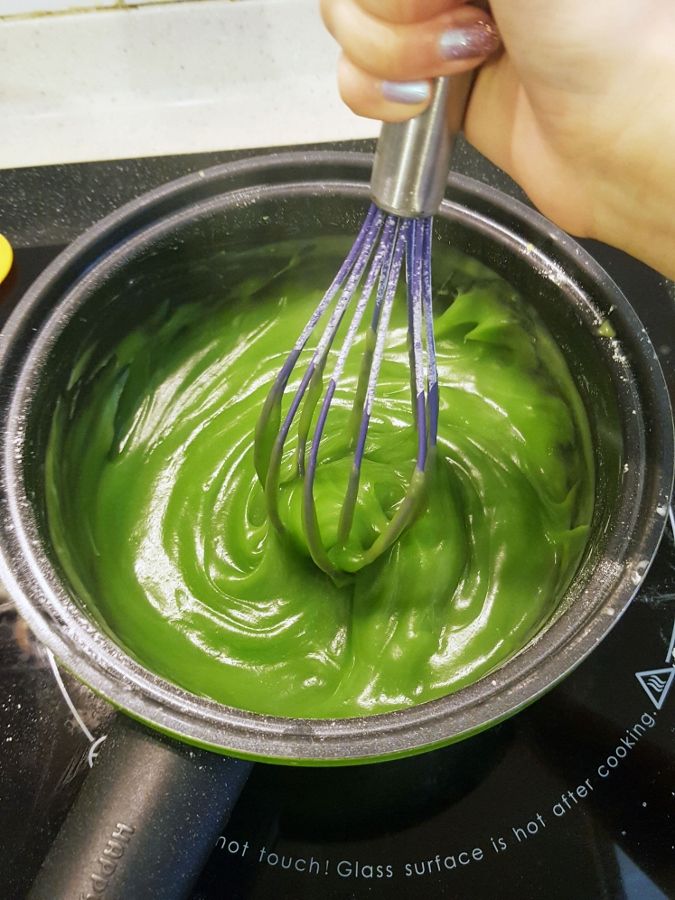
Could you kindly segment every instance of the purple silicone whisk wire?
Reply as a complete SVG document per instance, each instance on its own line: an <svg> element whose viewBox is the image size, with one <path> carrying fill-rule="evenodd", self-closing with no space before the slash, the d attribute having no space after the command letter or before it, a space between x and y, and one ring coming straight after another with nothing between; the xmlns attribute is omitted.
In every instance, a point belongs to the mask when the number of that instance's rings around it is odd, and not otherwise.
<svg viewBox="0 0 675 900"><path fill-rule="evenodd" d="M296 476L303 477L303 522L307 546L316 565L335 578L347 570L339 566L326 548L319 527L314 491L320 448L331 405L367 309L373 303L348 429L353 462L339 518L336 549L344 549L350 539L368 433L393 305L402 270L405 265L408 312L408 342L411 378L411 401L418 438L416 463L408 487L392 518L367 549L350 555L349 572L359 570L382 555L411 523L421 508L431 453L436 444L438 417L438 389L432 315L431 272L431 217L407 218L386 214L373 203L347 258L307 323L281 369L267 397L256 430L254 457L257 474L264 488L268 517L277 531L285 531L278 510L282 457L292 425L297 424ZM326 314L328 319L282 422L281 407L285 390L304 347ZM338 331L349 311L351 319L324 392L323 371Z"/></svg>

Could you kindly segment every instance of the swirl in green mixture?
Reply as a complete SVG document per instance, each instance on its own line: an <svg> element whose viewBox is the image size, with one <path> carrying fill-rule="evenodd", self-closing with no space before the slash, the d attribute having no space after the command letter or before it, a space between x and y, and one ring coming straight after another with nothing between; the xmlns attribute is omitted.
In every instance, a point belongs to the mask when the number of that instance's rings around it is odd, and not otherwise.
<svg viewBox="0 0 675 900"><path fill-rule="evenodd" d="M518 651L550 617L580 562L592 510L593 477L588 426L580 399L560 351L535 314L505 282L475 262L447 252L437 259L436 331L440 389L439 451L424 513L384 556L338 587L308 559L301 528L298 484L291 479L282 490L281 508L288 536L281 539L266 521L264 498L253 467L254 427L266 394L292 343L313 309L332 266L310 291L292 264L271 279L261 275L193 302L166 302L111 349L85 346L54 418L47 461L48 517L54 547L77 595L124 647L149 668L189 690L244 709L280 715L322 717L379 713L435 698L476 680ZM416 446L410 407L404 297L397 302L368 443L353 535L366 546L395 507L413 471ZM330 545L352 460L343 436L358 371L358 347L331 412L315 488L323 539ZM255 274L255 253L244 263ZM318 258L330 251L318 240Z"/></svg>

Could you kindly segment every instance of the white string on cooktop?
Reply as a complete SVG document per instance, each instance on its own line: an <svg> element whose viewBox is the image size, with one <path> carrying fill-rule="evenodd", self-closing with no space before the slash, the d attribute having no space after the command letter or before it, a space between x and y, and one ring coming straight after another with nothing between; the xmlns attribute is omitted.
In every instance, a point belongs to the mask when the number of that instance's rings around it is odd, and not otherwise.
<svg viewBox="0 0 675 900"><path fill-rule="evenodd" d="M90 744L88 755L88 764L91 769L93 766L93 762L98 754L98 749L103 742L107 737L107 735L103 735L98 738L94 737L81 717L72 700L66 688L57 665L55 658L51 650L44 648L55 679L60 690L75 720L88 740Z"/></svg>

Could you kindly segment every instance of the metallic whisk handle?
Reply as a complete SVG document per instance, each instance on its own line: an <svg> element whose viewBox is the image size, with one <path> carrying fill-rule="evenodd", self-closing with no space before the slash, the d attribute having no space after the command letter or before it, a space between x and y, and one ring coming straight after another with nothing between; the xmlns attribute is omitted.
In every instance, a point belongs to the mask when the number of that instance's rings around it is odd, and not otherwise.
<svg viewBox="0 0 675 900"><path fill-rule="evenodd" d="M381 209L403 217L421 217L435 215L443 197L455 139L460 130L474 75L472 71L460 75L434 79L432 104L419 116L403 123L384 123L378 140L371 181L371 197Z"/></svg>

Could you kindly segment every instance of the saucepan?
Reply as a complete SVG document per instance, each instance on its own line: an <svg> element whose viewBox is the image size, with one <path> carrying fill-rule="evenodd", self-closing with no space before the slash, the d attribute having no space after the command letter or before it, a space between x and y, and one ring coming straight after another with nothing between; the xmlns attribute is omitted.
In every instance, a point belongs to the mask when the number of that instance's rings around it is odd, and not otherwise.
<svg viewBox="0 0 675 900"><path fill-rule="evenodd" d="M145 318L162 301L163 281L154 293L148 273L170 266L177 283L189 284L196 269L202 273L219 258L262 243L321 235L355 236L367 205L371 158L363 153L289 152L250 159L199 172L152 191L104 219L66 249L27 292L8 321L0 339L0 415L2 419L0 487L0 573L25 620L63 666L122 711L117 734L109 738L57 845L75 860L67 864L53 852L34 896L180 896L185 892L240 790L251 759L286 764L331 765L375 762L418 753L465 738L514 714L553 686L584 659L613 626L638 590L657 548L665 524L673 478L673 420L665 381L649 338L631 306L613 281L578 244L528 207L483 184L452 175L435 224L435 254L449 245L481 261L503 276L535 306L564 353L590 418L596 473L596 492L591 537L574 579L551 619L516 655L478 682L439 699L395 712L360 718L306 719L254 714L190 693L141 665L83 604L59 567L46 522L44 468L52 411L67 384L78 349L93 336L114 340Z"/></svg>

